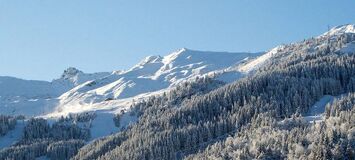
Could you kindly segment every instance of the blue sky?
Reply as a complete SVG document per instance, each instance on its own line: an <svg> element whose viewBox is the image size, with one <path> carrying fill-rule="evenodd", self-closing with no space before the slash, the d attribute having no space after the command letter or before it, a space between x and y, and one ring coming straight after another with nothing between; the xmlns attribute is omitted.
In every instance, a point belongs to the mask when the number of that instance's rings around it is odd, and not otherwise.
<svg viewBox="0 0 355 160"><path fill-rule="evenodd" d="M129 68L148 55L164 55L183 47L198 50L240 52L245 51L256 52L270 49L280 44L302 40L306 38L318 35L326 31L328 25L333 26L351 23L355 23L354 0L256 0L252 1L248 0L176 0L172 1L162 0L127 0L123 1L119 0L62 0L58 1L36 0L27 1L19 0L0 0L0 75L13 76L28 79L51 80L60 76L63 70L71 65L86 72L109 71Z"/></svg>

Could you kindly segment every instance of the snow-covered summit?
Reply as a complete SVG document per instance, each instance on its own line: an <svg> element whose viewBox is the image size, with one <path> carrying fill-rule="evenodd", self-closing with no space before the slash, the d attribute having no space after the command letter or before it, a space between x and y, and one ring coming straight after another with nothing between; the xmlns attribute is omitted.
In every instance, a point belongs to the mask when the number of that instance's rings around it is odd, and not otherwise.
<svg viewBox="0 0 355 160"><path fill-rule="evenodd" d="M79 74L83 74L83 72L79 70L78 69L73 67L70 67L66 69L61 76L61 78L65 79L69 79Z"/></svg>
<svg viewBox="0 0 355 160"><path fill-rule="evenodd" d="M328 32L325 33L321 36L330 36L343 34L350 33L355 33L355 25L353 24L345 24L347 25L342 25L331 28Z"/></svg>
<svg viewBox="0 0 355 160"><path fill-rule="evenodd" d="M99 78L107 76L111 74L110 72L106 72L90 73L85 73L82 71L78 69L73 67L70 67L66 69L60 77L59 79L56 79L51 82L55 84L60 84L68 86L70 88L72 88L85 82Z"/></svg>

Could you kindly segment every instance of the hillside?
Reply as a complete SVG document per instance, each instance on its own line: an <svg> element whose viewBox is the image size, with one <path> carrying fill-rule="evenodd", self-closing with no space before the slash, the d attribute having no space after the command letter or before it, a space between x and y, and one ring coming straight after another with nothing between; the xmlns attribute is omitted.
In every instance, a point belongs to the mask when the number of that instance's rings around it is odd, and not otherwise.
<svg viewBox="0 0 355 160"><path fill-rule="evenodd" d="M353 97L354 89L355 61L354 52L343 52L343 49L355 41L355 33L342 30L333 33L338 27L331 30L331 34L279 47L245 64L250 69L242 70L254 73L233 83L218 88L209 92L196 95L195 89L189 90L179 89L161 97L155 97L134 106L139 118L136 124L124 131L97 141L82 148L74 159L179 159L285 159L314 159L336 157L340 158L353 157L354 129L353 117L354 101ZM325 100L328 95L341 97L333 103ZM308 121L312 113L323 117L315 121ZM314 106L325 107L326 113L320 113L321 109L315 110ZM198 82L202 89L205 83L212 85L213 81ZM194 94L195 96L186 96L185 92ZM339 28L347 28L350 26L343 26ZM324 133L322 127L326 128Z"/></svg>

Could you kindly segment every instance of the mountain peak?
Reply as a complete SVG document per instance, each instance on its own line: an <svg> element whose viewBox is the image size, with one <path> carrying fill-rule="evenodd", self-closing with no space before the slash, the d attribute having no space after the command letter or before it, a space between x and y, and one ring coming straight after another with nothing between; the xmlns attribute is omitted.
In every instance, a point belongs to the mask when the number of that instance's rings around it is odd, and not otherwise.
<svg viewBox="0 0 355 160"><path fill-rule="evenodd" d="M77 75L81 73L83 73L83 72L74 67L70 67L65 70L64 71L61 77L62 78L67 79Z"/></svg>
<svg viewBox="0 0 355 160"><path fill-rule="evenodd" d="M179 57L180 56L188 51L192 51L186 48L182 48L178 50L173 52L170 54L166 56L164 56L163 61L164 64L169 64Z"/></svg>
<svg viewBox="0 0 355 160"><path fill-rule="evenodd" d="M349 33L355 33L355 25L353 24L345 24L347 25L342 25L331 28L328 32L324 33L323 36L327 36L328 34L328 36L337 35Z"/></svg>
<svg viewBox="0 0 355 160"><path fill-rule="evenodd" d="M159 56L153 55L149 56L147 56L144 60L139 63L141 65L147 64L150 63L155 63L160 61L162 57L158 55Z"/></svg>
<svg viewBox="0 0 355 160"><path fill-rule="evenodd" d="M184 47L184 48L179 49L178 52L181 52L179 53L184 52L189 50L189 49Z"/></svg>

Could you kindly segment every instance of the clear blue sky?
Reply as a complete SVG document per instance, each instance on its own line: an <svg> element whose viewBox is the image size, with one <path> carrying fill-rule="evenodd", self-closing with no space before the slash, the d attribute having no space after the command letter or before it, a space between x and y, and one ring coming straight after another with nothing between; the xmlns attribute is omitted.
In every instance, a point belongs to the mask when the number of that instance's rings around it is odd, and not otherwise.
<svg viewBox="0 0 355 160"><path fill-rule="evenodd" d="M355 23L355 0L230 0L138 0L60 0L56 1L42 0L0 0L0 75L13 76L29 79L51 80L60 76L63 70L71 65L86 72L109 71L129 68L148 55L165 55L172 51L184 47L197 50L222 51L228 51L232 52L247 51L253 52L267 50L279 44L297 41L323 33L327 30L327 25L333 26L350 23Z"/></svg>

